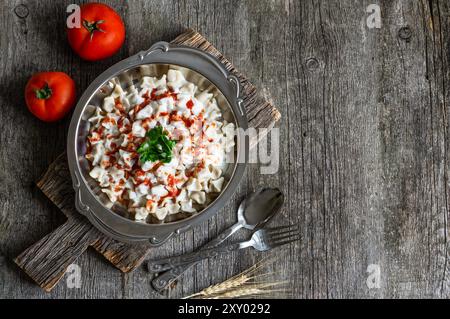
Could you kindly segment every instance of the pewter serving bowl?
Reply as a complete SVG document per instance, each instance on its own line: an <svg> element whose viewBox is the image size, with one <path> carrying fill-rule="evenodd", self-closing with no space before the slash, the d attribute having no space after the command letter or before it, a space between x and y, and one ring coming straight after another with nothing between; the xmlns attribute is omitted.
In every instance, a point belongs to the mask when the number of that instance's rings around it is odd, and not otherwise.
<svg viewBox="0 0 450 319"><path fill-rule="evenodd" d="M75 203L78 211L89 219L91 223L101 231L111 237L120 241L130 243L148 241L153 245L159 245L172 236L186 231L195 225L206 220L219 211L230 198L236 189L246 167L248 154L248 141L243 131L247 130L248 124L242 100L240 82L235 76L230 74L223 65L212 56L200 50L184 46L174 45L164 42L158 42L147 51L143 51L112 66L95 79L86 90L78 102L71 121L68 135L67 150L69 166L76 195ZM234 161L228 165L224 172L225 182L222 192L212 199L208 206L201 211L193 215L180 213L167 222L161 223L142 223L127 218L127 212L110 202L106 196L101 192L97 182L89 176L90 165L85 157L86 149L86 139L90 125L87 119L91 116L93 109L92 105L100 105L103 98L109 95L117 82L125 89L133 85L139 89L139 81L142 76L154 76L159 77L167 72L169 67L178 69L184 73L188 81L195 83L202 90L207 89L213 93L226 121L234 123L239 132L235 138Z"/></svg>

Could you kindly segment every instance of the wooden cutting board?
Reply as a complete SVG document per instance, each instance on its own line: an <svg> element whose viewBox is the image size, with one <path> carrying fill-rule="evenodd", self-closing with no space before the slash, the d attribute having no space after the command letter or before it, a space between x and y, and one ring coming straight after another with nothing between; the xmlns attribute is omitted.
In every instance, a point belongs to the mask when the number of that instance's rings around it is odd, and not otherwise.
<svg viewBox="0 0 450 319"><path fill-rule="evenodd" d="M63 276L67 268L71 264L90 246L100 253L115 266L123 272L128 272L137 268L143 261L151 248L149 244L125 244L112 239L101 233L92 226L87 219L76 211L74 204L74 192L67 162L66 154L62 154L52 163L37 185L50 200L66 215L67 219L65 223L20 254L15 260L16 264L21 268L41 287L46 291L50 291ZM279 111L269 102L259 97L256 89L245 76L238 72L230 62L198 32L190 29L175 38L172 43L187 45L201 49L215 56L233 73L239 78L243 87L244 97L244 102L250 127L264 129L271 128L281 117ZM259 142L255 139L251 141L251 147ZM263 137L263 133L259 137Z"/></svg>

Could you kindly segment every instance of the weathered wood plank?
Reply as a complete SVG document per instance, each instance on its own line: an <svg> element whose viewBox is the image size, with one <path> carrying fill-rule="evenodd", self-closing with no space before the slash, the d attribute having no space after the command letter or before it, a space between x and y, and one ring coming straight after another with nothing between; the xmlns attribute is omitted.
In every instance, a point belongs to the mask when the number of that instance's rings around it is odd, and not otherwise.
<svg viewBox="0 0 450 319"><path fill-rule="evenodd" d="M64 153L53 163L38 183L38 187L60 208L69 219L65 224L37 243L23 252L15 261L22 269L46 291L50 291L64 274L68 266L72 263L91 245L119 269L124 272L130 272L140 265L150 250L150 244L129 245L118 242L103 235L94 229L86 219L78 215L74 207L74 194L70 180L70 175ZM273 126L275 122L279 120L279 114L275 107L264 101L256 102L256 88L227 61L203 36L192 30L188 30L172 42L196 47L213 54L232 72L238 75L243 85L244 106L255 114L253 123L259 124L268 121ZM276 116L269 119L264 118L268 116ZM269 112L262 108L268 108Z"/></svg>
<svg viewBox="0 0 450 319"><path fill-rule="evenodd" d="M43 238L38 242L20 254L15 260L18 266L22 268L38 285L48 292L52 289L64 274L69 266L74 263L81 254L98 238L99 234L92 225L85 223L79 221L77 217L73 217L53 232Z"/></svg>
<svg viewBox="0 0 450 319"><path fill-rule="evenodd" d="M86 63L74 58L65 41L63 33L54 32L56 20L65 15L63 5L74 1L4 1L0 6L0 65L0 105L2 109L0 144L0 278L0 296L40 298L45 297L93 297L158 298L150 288L150 278L142 268L128 274L117 272L93 253L79 257L83 280L82 289L70 289L60 284L46 296L12 264L11 259L22 250L61 224L60 212L37 191L30 186L64 148L67 121L51 126L35 121L18 101L28 74L42 69L57 68L71 73L79 84L79 93L104 69L114 62L147 48L150 43L174 38L186 27L191 27L203 34L248 77L283 114L280 130L280 169L276 175L260 175L259 165L251 165L238 192L222 212L207 223L174 239L150 254L153 258L192 250L234 221L234 209L246 191L262 185L279 186L286 194L287 202L281 218L273 222L298 221L302 225L303 237L302 242L272 253L277 258L273 268L279 279L289 279L293 297L301 298L434 297L450 298L448 171L450 141L448 137L450 92L449 49L447 38L450 30L450 6L446 0L361 0L308 1L280 0L211 1L183 0L108 2L123 14L128 32L126 45L116 57L100 63ZM170 298L186 295L238 272L263 256L247 251L201 263L188 272L170 293ZM382 29L368 29L366 23L368 4L380 4L382 17ZM381 272L381 288L369 289L366 284L368 264L379 264ZM19 18L12 12L17 4L25 4L31 10L27 18Z"/></svg>
<svg viewBox="0 0 450 319"><path fill-rule="evenodd" d="M440 70L446 70L440 57L444 55L438 32L443 9L439 2L413 1L385 1L382 6L383 26L380 30L367 28L364 17L365 8L371 2L349 1L306 2L298 3L289 2L290 19L287 26L285 47L294 49L286 52L287 101L287 129L282 134L288 142L284 150L281 177L281 185L289 196L289 219L299 220L304 228L304 241L290 251L290 256L302 261L296 269L292 287L296 296L318 298L335 297L444 297L448 295L447 255L448 212L446 131L448 124L448 111L442 98L445 83ZM366 284L368 267L371 263L380 266L381 287L370 289ZM279 258L280 262L274 268L289 273L293 263Z"/></svg>
<svg viewBox="0 0 450 319"><path fill-rule="evenodd" d="M79 231L86 231L85 237L94 238L89 245L91 245L115 266L123 272L127 272L133 270L140 265L148 252L149 246L144 244L134 245L123 244L109 238L97 232L95 236L92 237L90 224L86 219L81 217L74 207L75 197L67 161L65 152L59 156L50 166L42 178L38 181L37 185L41 190L69 219L76 218L77 223L85 225L79 228ZM53 234L57 236L56 231ZM77 235L82 236L82 234Z"/></svg>
<svg viewBox="0 0 450 319"><path fill-rule="evenodd" d="M12 298L25 297L32 298L81 296L80 289L70 289L65 284L55 288L49 295L28 278L13 262L14 257L30 245L59 227L64 221L64 215L36 188L35 183L46 168L65 148L69 118L55 124L46 124L36 119L27 109L24 102L23 91L28 77L33 73L46 70L58 70L66 72L72 76L77 84L77 91L79 95L99 73L114 62L126 57L121 53L111 59L95 64L84 62L74 56L67 42L64 30L67 5L73 1L13 1L3 1L0 5L0 22L4 31L0 36L1 65L0 76L0 103L2 110L0 125L0 194L0 249L4 264L0 271L7 278L0 286L0 295ZM117 276L115 270L100 259L84 254L76 262L82 268L83 296L114 297L121 296L111 286L121 286L121 277ZM92 273L102 273L98 277L90 278ZM103 276L110 278L108 281L99 279Z"/></svg>

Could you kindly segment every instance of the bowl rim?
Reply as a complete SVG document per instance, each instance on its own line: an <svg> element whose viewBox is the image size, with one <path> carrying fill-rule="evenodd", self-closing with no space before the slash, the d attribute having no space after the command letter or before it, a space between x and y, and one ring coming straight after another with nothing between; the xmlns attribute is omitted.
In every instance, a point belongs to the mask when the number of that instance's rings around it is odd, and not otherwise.
<svg viewBox="0 0 450 319"><path fill-rule="evenodd" d="M233 116L237 129L247 130L248 122L245 111L242 112L243 106L242 91L238 80L236 98L231 99L230 95L222 90L223 85L212 79L202 71L190 66L189 63L149 61L145 58L153 48L159 49L163 46L162 52L180 50L192 53L212 56L205 52L195 48L179 45L175 45L164 42L158 42L147 51L141 52L115 64L102 73L89 85L80 98L75 108L70 125L67 143L67 150L69 165L74 186L77 193L76 202L81 201L82 197L81 192L77 192L83 187L90 197L82 199L89 201L88 212L77 204L77 210L88 217L95 224L104 221L97 216L95 209L101 209L105 211L114 219L131 227L150 230L168 228L175 230L178 234L183 231L180 227L191 226L204 219L208 219L215 213L222 208L235 191L244 173L248 159L249 137L237 135L235 163L229 163L234 165L228 183L215 199L200 211L182 219L163 223L153 223L139 222L120 215L102 203L89 185L81 172L79 156L76 145L83 113L91 100L101 87L116 77L124 73L142 66L154 64L176 66L188 69L207 79L224 97ZM231 82L230 78L238 79L232 74L221 64L222 68L221 73ZM108 228L108 234L116 230L108 225L103 225ZM133 241L144 239L143 237L134 237ZM125 235L119 232L119 236ZM94 222L92 218L98 219ZM146 239L153 234L149 234Z"/></svg>

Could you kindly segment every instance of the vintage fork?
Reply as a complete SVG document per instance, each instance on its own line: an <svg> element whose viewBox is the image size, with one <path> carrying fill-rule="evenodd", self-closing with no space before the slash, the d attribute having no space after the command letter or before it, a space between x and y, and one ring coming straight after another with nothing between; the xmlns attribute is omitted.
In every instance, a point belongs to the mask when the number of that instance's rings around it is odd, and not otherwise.
<svg viewBox="0 0 450 319"><path fill-rule="evenodd" d="M158 269L162 271L181 266L208 258L214 257L220 254L247 248L252 247L259 251L265 251L296 241L300 239L300 229L298 224L262 229L254 232L250 240L228 245L205 249L179 256L162 259L148 262L149 268L153 266L153 264L158 264Z"/></svg>

